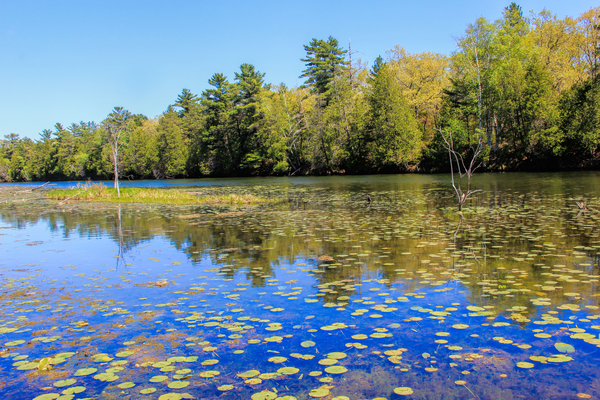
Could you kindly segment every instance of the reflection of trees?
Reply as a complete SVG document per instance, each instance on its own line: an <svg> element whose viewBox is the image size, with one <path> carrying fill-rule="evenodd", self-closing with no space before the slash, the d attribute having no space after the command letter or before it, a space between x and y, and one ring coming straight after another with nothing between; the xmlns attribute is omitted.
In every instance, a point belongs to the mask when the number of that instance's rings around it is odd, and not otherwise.
<svg viewBox="0 0 600 400"><path fill-rule="evenodd" d="M46 223L50 229L66 238L76 235L84 237L106 236L118 243L121 255L159 235L166 238L196 266L206 257L223 277L232 278L242 273L255 287L262 287L270 278L289 279L279 268L306 262L305 270L313 269L314 285L323 294L322 301L336 303L338 297L360 293L365 277L374 278L388 289L395 288L412 292L427 289L442 289L459 280L461 287L468 290L468 299L479 306L495 305L497 313L515 305L526 307L521 315L530 316L537 310L530 302L531 294L551 298L555 305L570 301L563 292L581 292L581 296L595 304L599 286L574 282L557 281L557 277L548 274L574 274L568 270L576 269L586 274L598 274L598 217L593 211L577 216L577 209L561 197L550 195L504 193L497 187L485 187L486 195L471 200L484 207L471 207L459 232L455 235L459 215L445 210L452 200L448 191L427 189L424 185L414 184L414 192L398 190L392 185L386 189L354 184L353 190L344 192L333 186L325 190L301 192L307 210L292 208L286 202L261 211L243 212L230 211L219 214L191 214L207 210L161 206L156 207L118 206L79 203L65 210L48 207L29 207L10 205L0 207L0 218L20 228L35 223ZM542 291L538 284L554 279L562 289L554 291ZM364 197L368 191L374 199L367 209ZM564 263L564 268L553 267ZM526 289L531 292L512 291Z"/></svg>

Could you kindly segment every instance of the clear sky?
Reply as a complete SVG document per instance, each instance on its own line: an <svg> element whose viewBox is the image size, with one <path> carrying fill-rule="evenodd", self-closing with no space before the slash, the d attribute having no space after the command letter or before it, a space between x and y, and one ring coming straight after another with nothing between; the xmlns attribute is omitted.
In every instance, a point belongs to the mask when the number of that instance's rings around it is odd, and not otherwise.
<svg viewBox="0 0 600 400"><path fill-rule="evenodd" d="M305 45L313 38L324 39L332 35L347 49L350 38L354 55L370 63L398 43L411 52L428 51L449 54L454 50L454 40L479 16L496 21L510 1L405 0L385 1L327 0L223 1L87 0L66 1L58 0L0 0L0 138L11 132L37 140L41 131L59 122L66 126L74 122L102 121L114 106L122 106L134 113L141 113L151 117L161 114L186 87L197 95L208 87L207 80L216 72L224 73L231 80L242 63L250 63L266 74L265 82L277 84L282 82L290 86L300 85ZM524 0L517 2L526 13L546 8L560 17L576 16L598 4L593 0Z"/></svg>

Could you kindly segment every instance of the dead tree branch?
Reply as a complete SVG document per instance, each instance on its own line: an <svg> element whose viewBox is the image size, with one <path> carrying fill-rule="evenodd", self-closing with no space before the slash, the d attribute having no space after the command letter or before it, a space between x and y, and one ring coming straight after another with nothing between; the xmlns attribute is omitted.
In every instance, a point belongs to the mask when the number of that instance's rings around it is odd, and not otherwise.
<svg viewBox="0 0 600 400"><path fill-rule="evenodd" d="M471 190L471 181L474 173L482 164L479 157L483 149L483 143L481 135L478 136L478 141L475 147L471 146L472 153L470 161L466 161L461 152L455 149L455 144L452 131L448 130L446 136L442 130L437 129L445 143L444 146L448 152L451 171L451 183L457 197L458 203L458 210L462 212L462 206L471 194L482 191L481 189ZM462 189L463 180L466 176L466 190ZM454 177L458 174L458 178Z"/></svg>

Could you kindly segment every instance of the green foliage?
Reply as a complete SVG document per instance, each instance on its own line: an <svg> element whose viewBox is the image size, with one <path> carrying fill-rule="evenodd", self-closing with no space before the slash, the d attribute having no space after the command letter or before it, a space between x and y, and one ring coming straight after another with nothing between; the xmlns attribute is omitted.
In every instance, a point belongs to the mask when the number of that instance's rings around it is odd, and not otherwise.
<svg viewBox="0 0 600 400"><path fill-rule="evenodd" d="M410 163L418 161L421 150L421 138L422 134L414 115L402 93L391 68L387 64L383 64L378 67L376 74L372 76L370 89L367 95L368 109L368 123L367 127L369 136L367 142L374 161L376 165L387 166L406 166Z"/></svg>
<svg viewBox="0 0 600 400"><path fill-rule="evenodd" d="M306 58L301 60L306 64L306 68L300 78L307 78L306 83L311 86L311 91L324 96L326 105L331 97L331 84L336 74L346 70L348 63L344 60L344 55L348 52L340 47L338 41L334 38L330 36L327 41L323 40L312 39L309 45L305 45L304 48L307 54Z"/></svg>
<svg viewBox="0 0 600 400"><path fill-rule="evenodd" d="M267 199L249 194L221 194L200 196L194 193L176 189L152 188L143 188L129 187L120 189L121 195L119 196L116 188L109 188L102 184L88 184L69 189L54 189L47 192L46 198L57 200L82 201L117 203L155 203L175 205L195 204L199 205L204 204L221 204L236 205L266 203L270 201L278 201L275 199Z"/></svg>
<svg viewBox="0 0 600 400"><path fill-rule="evenodd" d="M583 82L574 86L570 91L566 93L561 102L560 107L562 120L561 127L562 134L564 135L564 148L578 150L594 156L600 144L600 74L594 78L590 78Z"/></svg>

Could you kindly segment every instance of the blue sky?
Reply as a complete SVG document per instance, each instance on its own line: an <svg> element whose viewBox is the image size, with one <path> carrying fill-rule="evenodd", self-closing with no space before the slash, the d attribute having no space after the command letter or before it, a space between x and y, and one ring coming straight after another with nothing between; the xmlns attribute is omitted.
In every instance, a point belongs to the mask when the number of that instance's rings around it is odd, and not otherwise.
<svg viewBox="0 0 600 400"><path fill-rule="evenodd" d="M356 1L352 0L256 1L193 1L181 0L177 2L124 0L33 1L1 0L0 6L0 137L12 133L37 139L40 132L58 122L66 126L79 121L102 121L115 105L152 117L162 114L185 87L198 95L208 87L207 80L216 72L224 73L231 79L242 63L250 63L265 74L266 82L277 84L283 82L290 86L300 85L305 53L303 48L312 38L325 39L331 34L346 48L350 38L354 55L370 63L398 43L411 52L428 51L449 54L454 50L454 39L462 35L467 25L480 16L493 20L500 18L503 9L511 1ZM517 2L526 13L546 8L560 17L576 16L598 4L593 1L528 0Z"/></svg>

